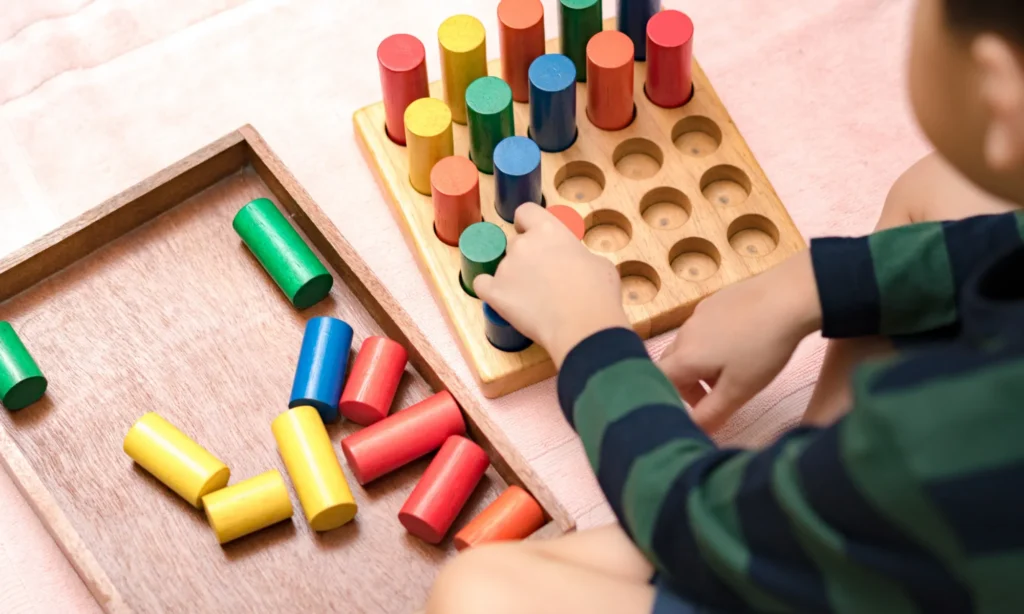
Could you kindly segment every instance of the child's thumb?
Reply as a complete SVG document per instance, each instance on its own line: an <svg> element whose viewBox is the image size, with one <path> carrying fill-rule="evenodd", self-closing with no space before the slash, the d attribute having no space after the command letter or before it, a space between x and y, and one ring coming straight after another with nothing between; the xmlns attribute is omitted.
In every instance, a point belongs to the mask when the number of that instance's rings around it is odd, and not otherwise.
<svg viewBox="0 0 1024 614"><path fill-rule="evenodd" d="M493 276L485 274L481 274L474 279L473 286L473 290L477 297L483 301L492 305L492 307L499 308L495 303L494 280Z"/></svg>
<svg viewBox="0 0 1024 614"><path fill-rule="evenodd" d="M694 406L692 414L694 421L708 433L713 433L723 427L741 403L737 398L734 389L730 387L728 377L723 375L701 401Z"/></svg>

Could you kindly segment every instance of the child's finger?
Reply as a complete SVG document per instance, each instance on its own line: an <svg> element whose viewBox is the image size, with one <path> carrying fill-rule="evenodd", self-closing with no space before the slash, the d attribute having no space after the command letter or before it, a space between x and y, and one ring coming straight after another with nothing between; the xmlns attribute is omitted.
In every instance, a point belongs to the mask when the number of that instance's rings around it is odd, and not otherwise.
<svg viewBox="0 0 1024 614"><path fill-rule="evenodd" d="M544 222L545 216L550 215L545 209L534 203L526 203L519 206L516 210L514 221L514 225L518 233L524 233Z"/></svg>
<svg viewBox="0 0 1024 614"><path fill-rule="evenodd" d="M721 377L716 384L697 405L693 407L693 418L706 432L713 433L721 428L728 420L740 404L732 388L728 384L727 377Z"/></svg>
<svg viewBox="0 0 1024 614"><path fill-rule="evenodd" d="M481 300L490 304L496 310L499 306L495 305L494 280L493 276L485 274L480 274L474 279L473 288L474 292Z"/></svg>

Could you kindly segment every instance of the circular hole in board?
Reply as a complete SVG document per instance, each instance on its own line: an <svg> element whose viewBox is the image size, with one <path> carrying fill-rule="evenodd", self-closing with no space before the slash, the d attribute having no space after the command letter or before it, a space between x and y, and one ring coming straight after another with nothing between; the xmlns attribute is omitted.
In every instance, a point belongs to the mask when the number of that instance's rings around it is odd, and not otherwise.
<svg viewBox="0 0 1024 614"><path fill-rule="evenodd" d="M716 205L724 206L737 205L745 202L751 191L751 182L747 175L740 169L730 165L721 165L708 170L704 175L701 181L702 193L708 201Z"/></svg>
<svg viewBox="0 0 1024 614"><path fill-rule="evenodd" d="M580 160L567 163L556 172L555 179L556 190L562 198L574 203L585 203L597 199L603 191L605 186L605 178L603 172L593 163Z"/></svg>
<svg viewBox="0 0 1024 614"><path fill-rule="evenodd" d="M671 249L669 253L670 266L677 276L685 280L693 282L699 282L709 279L720 269L721 257L719 251L710 241L697 237L689 237L678 242Z"/></svg>
<svg viewBox="0 0 1024 614"><path fill-rule="evenodd" d="M627 261L617 266L621 280L622 301L626 305L642 305L653 301L660 290L660 279L656 271L649 264L639 261Z"/></svg>
<svg viewBox="0 0 1024 614"><path fill-rule="evenodd" d="M588 215L585 221L586 230L583 241L591 250L608 253L620 250L628 245L632 236L632 226L628 219L620 212L609 209L596 210Z"/></svg>
<svg viewBox="0 0 1024 614"><path fill-rule="evenodd" d="M713 120L702 116L689 116L676 123L672 131L672 139L677 149L685 155L693 157L705 157L716 152L720 146L723 138L721 129Z"/></svg>
<svg viewBox="0 0 1024 614"><path fill-rule="evenodd" d="M628 178L639 180L650 178L657 174L664 162L664 156L660 148L653 142L644 138L637 137L625 140L617 146L613 153L613 160L616 170L622 175Z"/></svg>
<svg viewBox="0 0 1024 614"><path fill-rule="evenodd" d="M730 245L737 253L750 257L762 257L768 255L776 249L779 239L779 232L775 224L765 217L757 214L748 214L738 218L730 224L728 231L728 237Z"/></svg>
<svg viewBox="0 0 1024 614"><path fill-rule="evenodd" d="M646 193L641 200L640 207L641 214L646 223L655 229L668 230L680 227L689 220L692 208L688 197L679 190L671 187L659 187Z"/></svg>

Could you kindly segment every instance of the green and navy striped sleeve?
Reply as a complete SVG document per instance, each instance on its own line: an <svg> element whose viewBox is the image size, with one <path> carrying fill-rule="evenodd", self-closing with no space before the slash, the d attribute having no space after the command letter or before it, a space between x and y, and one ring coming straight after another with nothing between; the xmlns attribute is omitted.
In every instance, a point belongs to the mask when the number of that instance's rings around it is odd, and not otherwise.
<svg viewBox="0 0 1024 614"><path fill-rule="evenodd" d="M981 350L953 348L862 370L855 380L855 410L832 428L795 430L761 451L718 448L691 420L672 384L650 359L639 336L627 329L608 329L585 339L569 353L558 379L558 395L567 418L579 434L599 482L622 527L668 583L683 596L705 606L731 612L864 612L911 613L1001 611L999 604L1021 606L1024 595L1024 523L1018 520L1024 501L1024 448L1019 444L1024 428L1024 363L1021 349Z"/></svg>
<svg viewBox="0 0 1024 614"><path fill-rule="evenodd" d="M823 314L822 334L829 339L874 335L901 336L938 330L957 324L957 296L971 272L985 265L995 256L1004 254L1022 245L1024 233L1024 213L1014 212L1005 214L974 217L959 221L922 223L895 228L856 238L820 238L811 241L811 253Z"/></svg>

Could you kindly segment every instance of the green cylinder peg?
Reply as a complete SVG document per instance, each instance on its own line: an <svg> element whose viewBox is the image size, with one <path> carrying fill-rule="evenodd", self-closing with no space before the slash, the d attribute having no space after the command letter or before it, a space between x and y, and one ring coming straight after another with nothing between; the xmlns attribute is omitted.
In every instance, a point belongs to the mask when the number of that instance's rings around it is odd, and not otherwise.
<svg viewBox="0 0 1024 614"><path fill-rule="evenodd" d="M300 310L318 303L328 295L333 285L333 277L273 202L265 197L250 202L237 213L233 221L233 227L245 244L293 305Z"/></svg>
<svg viewBox="0 0 1024 614"><path fill-rule="evenodd" d="M47 381L38 366L13 328L8 322L0 322L0 400L7 409L13 411L22 409L39 400L46 391Z"/></svg>
<svg viewBox="0 0 1024 614"><path fill-rule="evenodd" d="M560 0L559 8L561 44L561 53L569 58L576 67L576 81L585 83L587 79L587 66L586 51L587 45L592 37L602 31L602 0Z"/></svg>
<svg viewBox="0 0 1024 614"><path fill-rule="evenodd" d="M493 152L498 143L504 139L514 135L514 122L511 87L499 77L487 76L475 80L466 90L466 101L470 139L470 158L476 165L479 171L489 174L493 174Z"/></svg>
<svg viewBox="0 0 1024 614"><path fill-rule="evenodd" d="M503 230L495 224L488 222L478 222L465 229L459 239L459 246L461 257L461 266L460 277L463 288L470 296L476 297L473 287L474 280L479 275L484 274L493 275L505 254L507 239Z"/></svg>

